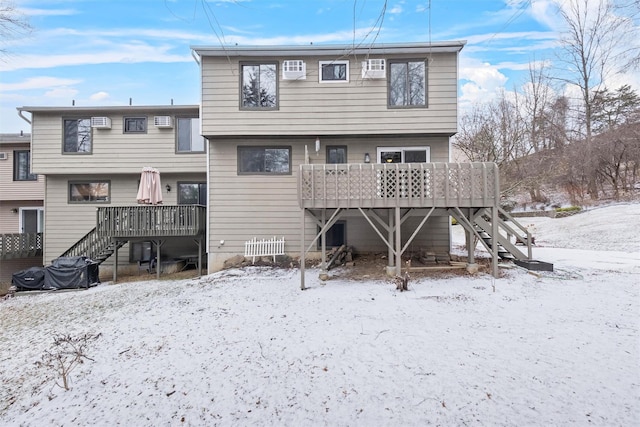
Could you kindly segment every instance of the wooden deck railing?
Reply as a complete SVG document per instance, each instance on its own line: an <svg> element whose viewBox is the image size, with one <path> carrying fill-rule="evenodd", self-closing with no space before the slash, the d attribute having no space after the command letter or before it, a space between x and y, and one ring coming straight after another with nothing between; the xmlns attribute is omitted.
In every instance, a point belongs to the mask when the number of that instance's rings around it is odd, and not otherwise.
<svg viewBox="0 0 640 427"><path fill-rule="evenodd" d="M43 243L43 233L14 233L12 234L4 234L0 235L0 259L9 259L34 257L42 255Z"/></svg>
<svg viewBox="0 0 640 427"><path fill-rule="evenodd" d="M196 236L204 233L206 229L206 207L195 205L180 205L176 206L162 205L138 205L136 206L120 206L98 207L97 212L97 225L96 230L99 235L119 238L124 237L158 237L181 236Z"/></svg>
<svg viewBox="0 0 640 427"><path fill-rule="evenodd" d="M497 164L488 162L469 163L339 164L301 165L298 180L298 192L300 208L343 208L440 207L488 207L497 206L499 202L499 178Z"/></svg>

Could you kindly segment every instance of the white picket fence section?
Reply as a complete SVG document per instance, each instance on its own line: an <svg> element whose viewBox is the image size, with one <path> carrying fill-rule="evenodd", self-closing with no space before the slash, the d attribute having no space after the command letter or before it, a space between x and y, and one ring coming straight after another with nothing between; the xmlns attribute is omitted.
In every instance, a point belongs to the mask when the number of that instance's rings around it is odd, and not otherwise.
<svg viewBox="0 0 640 427"><path fill-rule="evenodd" d="M285 254L284 250L285 242L284 236L278 240L275 236L271 239L266 239L258 240L255 237L251 240L245 242L245 257L252 257L252 262L255 263L256 257L269 256L273 256L274 264L276 261L276 256Z"/></svg>

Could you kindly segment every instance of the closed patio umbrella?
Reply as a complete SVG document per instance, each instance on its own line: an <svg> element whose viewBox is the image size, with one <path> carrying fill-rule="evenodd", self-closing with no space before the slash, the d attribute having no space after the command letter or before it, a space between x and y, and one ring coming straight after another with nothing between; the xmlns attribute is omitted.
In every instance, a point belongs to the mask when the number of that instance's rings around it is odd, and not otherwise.
<svg viewBox="0 0 640 427"><path fill-rule="evenodd" d="M154 168L148 167L144 167L141 174L139 190L138 189L137 200L139 204L150 204L154 205L158 204L162 204L162 189L160 179L160 172Z"/></svg>

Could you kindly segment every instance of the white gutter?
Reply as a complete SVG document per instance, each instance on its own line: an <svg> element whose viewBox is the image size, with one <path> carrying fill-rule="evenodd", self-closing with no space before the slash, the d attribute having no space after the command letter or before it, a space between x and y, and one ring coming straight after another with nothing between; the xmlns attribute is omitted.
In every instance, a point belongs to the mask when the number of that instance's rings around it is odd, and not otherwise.
<svg viewBox="0 0 640 427"><path fill-rule="evenodd" d="M25 121L30 125L32 124L31 120L30 120L23 115L23 110L19 109L18 108L18 113L19 117L23 119Z"/></svg>

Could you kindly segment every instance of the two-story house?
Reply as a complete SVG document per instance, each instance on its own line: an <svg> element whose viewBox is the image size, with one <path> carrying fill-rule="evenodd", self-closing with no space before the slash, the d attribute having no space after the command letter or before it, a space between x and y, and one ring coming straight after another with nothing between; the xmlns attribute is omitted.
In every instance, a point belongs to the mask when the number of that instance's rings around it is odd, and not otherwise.
<svg viewBox="0 0 640 427"><path fill-rule="evenodd" d="M202 132L209 144L209 271L222 268L224 260L243 251L244 243L255 237L283 236L287 243L287 253L325 256L321 246L350 245L358 252L389 252L389 267L399 272L401 255L408 249L425 247L437 252L450 252L450 209L473 206L470 195L447 190L467 180L477 180L474 192L485 197L484 205L493 204L496 194L490 189L490 202L486 198L487 185L494 186L497 175L493 166L475 165L475 169L450 163L450 137L457 132L458 55L465 42L454 42L353 46L312 45L308 46L192 47L201 68L201 110Z"/></svg>
<svg viewBox="0 0 640 427"><path fill-rule="evenodd" d="M166 105L156 106L81 107L22 107L17 110L32 125L32 170L45 177L44 265L61 256L84 255L103 263L101 272L108 272L116 261L121 269L160 254L160 259L171 259L188 254L195 259L204 246L206 191L206 144L200 133L198 105ZM163 204L154 205L140 204L137 199L144 168L151 168L158 171Z"/></svg>
<svg viewBox="0 0 640 427"><path fill-rule="evenodd" d="M31 166L31 136L28 132L17 134L0 134L0 282L8 288L13 272L30 267L42 265L42 238L44 211L43 205L44 195L44 177L33 173Z"/></svg>

